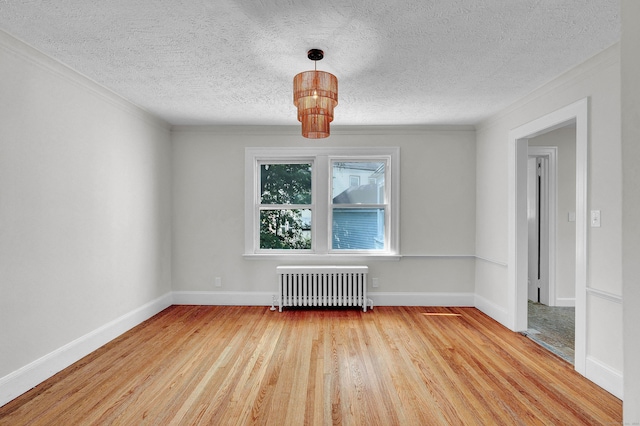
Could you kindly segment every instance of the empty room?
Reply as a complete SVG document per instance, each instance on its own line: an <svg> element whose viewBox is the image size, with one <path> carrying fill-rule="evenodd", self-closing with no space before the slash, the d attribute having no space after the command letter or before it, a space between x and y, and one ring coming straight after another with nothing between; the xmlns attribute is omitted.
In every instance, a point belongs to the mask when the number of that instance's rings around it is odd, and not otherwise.
<svg viewBox="0 0 640 426"><path fill-rule="evenodd" d="M638 424L640 420L640 335L633 325L640 322L640 246L638 176L640 128L640 3L633 0L333 1L113 1L0 1L0 424L407 424Z"/></svg>

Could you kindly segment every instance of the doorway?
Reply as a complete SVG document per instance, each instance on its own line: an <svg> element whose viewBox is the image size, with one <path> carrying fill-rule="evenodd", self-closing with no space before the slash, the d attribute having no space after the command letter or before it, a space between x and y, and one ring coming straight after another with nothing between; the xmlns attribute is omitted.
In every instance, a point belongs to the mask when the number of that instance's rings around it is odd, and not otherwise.
<svg viewBox="0 0 640 426"><path fill-rule="evenodd" d="M509 295L509 320L512 330L526 333L528 322L528 238L527 199L528 147L529 140L570 124L575 124L576 157L575 162L575 198L570 200L575 210L575 250L572 255L575 262L574 277L570 284L574 290L575 318L575 370L581 374L586 376L586 292L587 258L586 254L587 218L588 99L583 99L556 111L548 114L512 130L509 134L509 260L508 265ZM550 290L550 302L554 298Z"/></svg>

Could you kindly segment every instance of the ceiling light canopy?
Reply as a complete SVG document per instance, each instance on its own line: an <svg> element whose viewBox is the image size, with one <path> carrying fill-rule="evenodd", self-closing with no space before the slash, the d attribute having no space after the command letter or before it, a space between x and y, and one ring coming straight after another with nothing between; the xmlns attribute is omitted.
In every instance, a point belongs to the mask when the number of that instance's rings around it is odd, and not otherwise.
<svg viewBox="0 0 640 426"><path fill-rule="evenodd" d="M298 110L298 119L302 124L302 136L306 138L327 138L330 134L330 124L333 120L333 111L338 102L338 82L336 77L331 73L316 70L317 61L322 59L324 54L322 50L312 48L308 53L308 58L314 62L314 70L300 73L294 77L294 89L293 93L294 103Z"/></svg>

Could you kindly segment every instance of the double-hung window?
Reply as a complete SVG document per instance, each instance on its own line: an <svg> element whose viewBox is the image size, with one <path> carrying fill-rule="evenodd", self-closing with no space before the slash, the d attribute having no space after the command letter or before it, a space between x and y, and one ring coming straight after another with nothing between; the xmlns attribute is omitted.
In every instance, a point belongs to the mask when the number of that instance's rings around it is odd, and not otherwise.
<svg viewBox="0 0 640 426"><path fill-rule="evenodd" d="M245 255L398 255L399 233L399 148L247 148L245 154Z"/></svg>

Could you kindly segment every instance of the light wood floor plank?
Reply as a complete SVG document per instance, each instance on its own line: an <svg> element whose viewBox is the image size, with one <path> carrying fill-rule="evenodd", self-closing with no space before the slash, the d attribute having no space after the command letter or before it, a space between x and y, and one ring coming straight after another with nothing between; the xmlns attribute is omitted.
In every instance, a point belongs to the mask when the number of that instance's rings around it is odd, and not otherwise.
<svg viewBox="0 0 640 426"><path fill-rule="evenodd" d="M572 366L519 334L511 332L474 308L408 307L378 307L366 314L358 310L289 310L273 313L266 307L173 306L121 336L0 409L0 425L108 424L113 425L275 425L500 425L613 424L621 422L621 401L576 373Z"/></svg>

